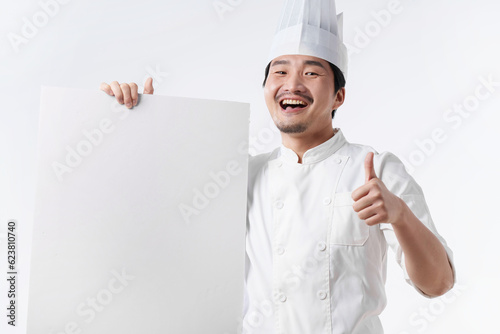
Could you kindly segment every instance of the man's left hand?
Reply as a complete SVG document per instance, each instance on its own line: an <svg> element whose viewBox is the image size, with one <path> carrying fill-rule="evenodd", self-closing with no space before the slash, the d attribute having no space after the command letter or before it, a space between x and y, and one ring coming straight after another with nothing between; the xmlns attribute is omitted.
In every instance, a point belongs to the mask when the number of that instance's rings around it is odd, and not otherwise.
<svg viewBox="0 0 500 334"><path fill-rule="evenodd" d="M373 162L374 152L369 152L366 157L364 165L365 169L365 184L352 192L351 196L354 201L353 207L354 211L358 213L358 218L365 220L366 224L370 226L382 223L387 223L396 224L402 221L405 203L398 197L389 191L384 184L376 175Z"/></svg>

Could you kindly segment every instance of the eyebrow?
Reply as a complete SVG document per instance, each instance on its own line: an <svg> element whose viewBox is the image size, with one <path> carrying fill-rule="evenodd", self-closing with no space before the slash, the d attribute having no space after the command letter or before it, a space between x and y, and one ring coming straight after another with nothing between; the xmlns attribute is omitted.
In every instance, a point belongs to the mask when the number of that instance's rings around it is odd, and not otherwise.
<svg viewBox="0 0 500 334"><path fill-rule="evenodd" d="M308 60L304 61L304 64L308 65L317 66L322 68L325 69L325 68L321 62L312 60Z"/></svg>
<svg viewBox="0 0 500 334"><path fill-rule="evenodd" d="M287 60L276 60L278 61L274 61L271 65L271 67L278 65L283 65L291 63Z"/></svg>
<svg viewBox="0 0 500 334"><path fill-rule="evenodd" d="M317 66L322 68L326 70L322 63L318 61L312 60L305 60L304 63L306 65ZM272 63L271 67L278 65L287 65L291 63L287 60L277 60Z"/></svg>

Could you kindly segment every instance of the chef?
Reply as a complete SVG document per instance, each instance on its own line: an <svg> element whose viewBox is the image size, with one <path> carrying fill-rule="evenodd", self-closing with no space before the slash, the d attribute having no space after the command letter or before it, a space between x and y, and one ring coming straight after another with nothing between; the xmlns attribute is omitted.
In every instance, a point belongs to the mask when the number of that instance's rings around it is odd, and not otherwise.
<svg viewBox="0 0 500 334"><path fill-rule="evenodd" d="M270 153L251 157L249 167L245 292L242 333L277 334L367 334L384 333L379 317L386 304L385 285L388 248L392 249L408 283L424 296L431 298L445 294L456 283L452 252L435 228L421 189L396 156L388 152L379 153L369 146L349 143L341 130L332 126L332 118L345 99L345 80L347 76L347 51L342 39L342 15L336 16L335 0L286 0L270 55L264 85L265 100L271 116L281 133L282 145ZM138 104L137 84L120 84L116 81L110 84L102 83L100 88L130 108ZM144 93L153 94L152 78L146 80Z"/></svg>

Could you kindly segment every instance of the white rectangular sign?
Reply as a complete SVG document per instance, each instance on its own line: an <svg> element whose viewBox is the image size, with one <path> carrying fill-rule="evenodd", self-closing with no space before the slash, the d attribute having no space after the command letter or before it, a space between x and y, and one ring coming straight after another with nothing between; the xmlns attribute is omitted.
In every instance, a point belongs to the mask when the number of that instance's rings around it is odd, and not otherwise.
<svg viewBox="0 0 500 334"><path fill-rule="evenodd" d="M167 333L236 333L242 313L244 272L249 110L249 104L196 99L141 95L139 105L129 110L101 91L43 87L38 141L38 177L32 251L28 322L28 334Z"/></svg>

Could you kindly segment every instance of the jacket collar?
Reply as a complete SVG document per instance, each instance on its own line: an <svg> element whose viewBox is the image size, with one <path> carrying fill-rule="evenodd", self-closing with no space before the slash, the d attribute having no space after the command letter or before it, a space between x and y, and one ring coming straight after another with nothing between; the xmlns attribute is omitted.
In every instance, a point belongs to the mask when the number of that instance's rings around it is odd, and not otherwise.
<svg viewBox="0 0 500 334"><path fill-rule="evenodd" d="M306 151L303 156L302 164L311 164L316 163L323 160L327 158L333 154L342 146L346 143L345 137L343 136L342 131L338 128L334 128L334 136L321 144ZM297 154L291 149L286 147L282 143L279 153L283 160L289 162L298 163L299 159Z"/></svg>

